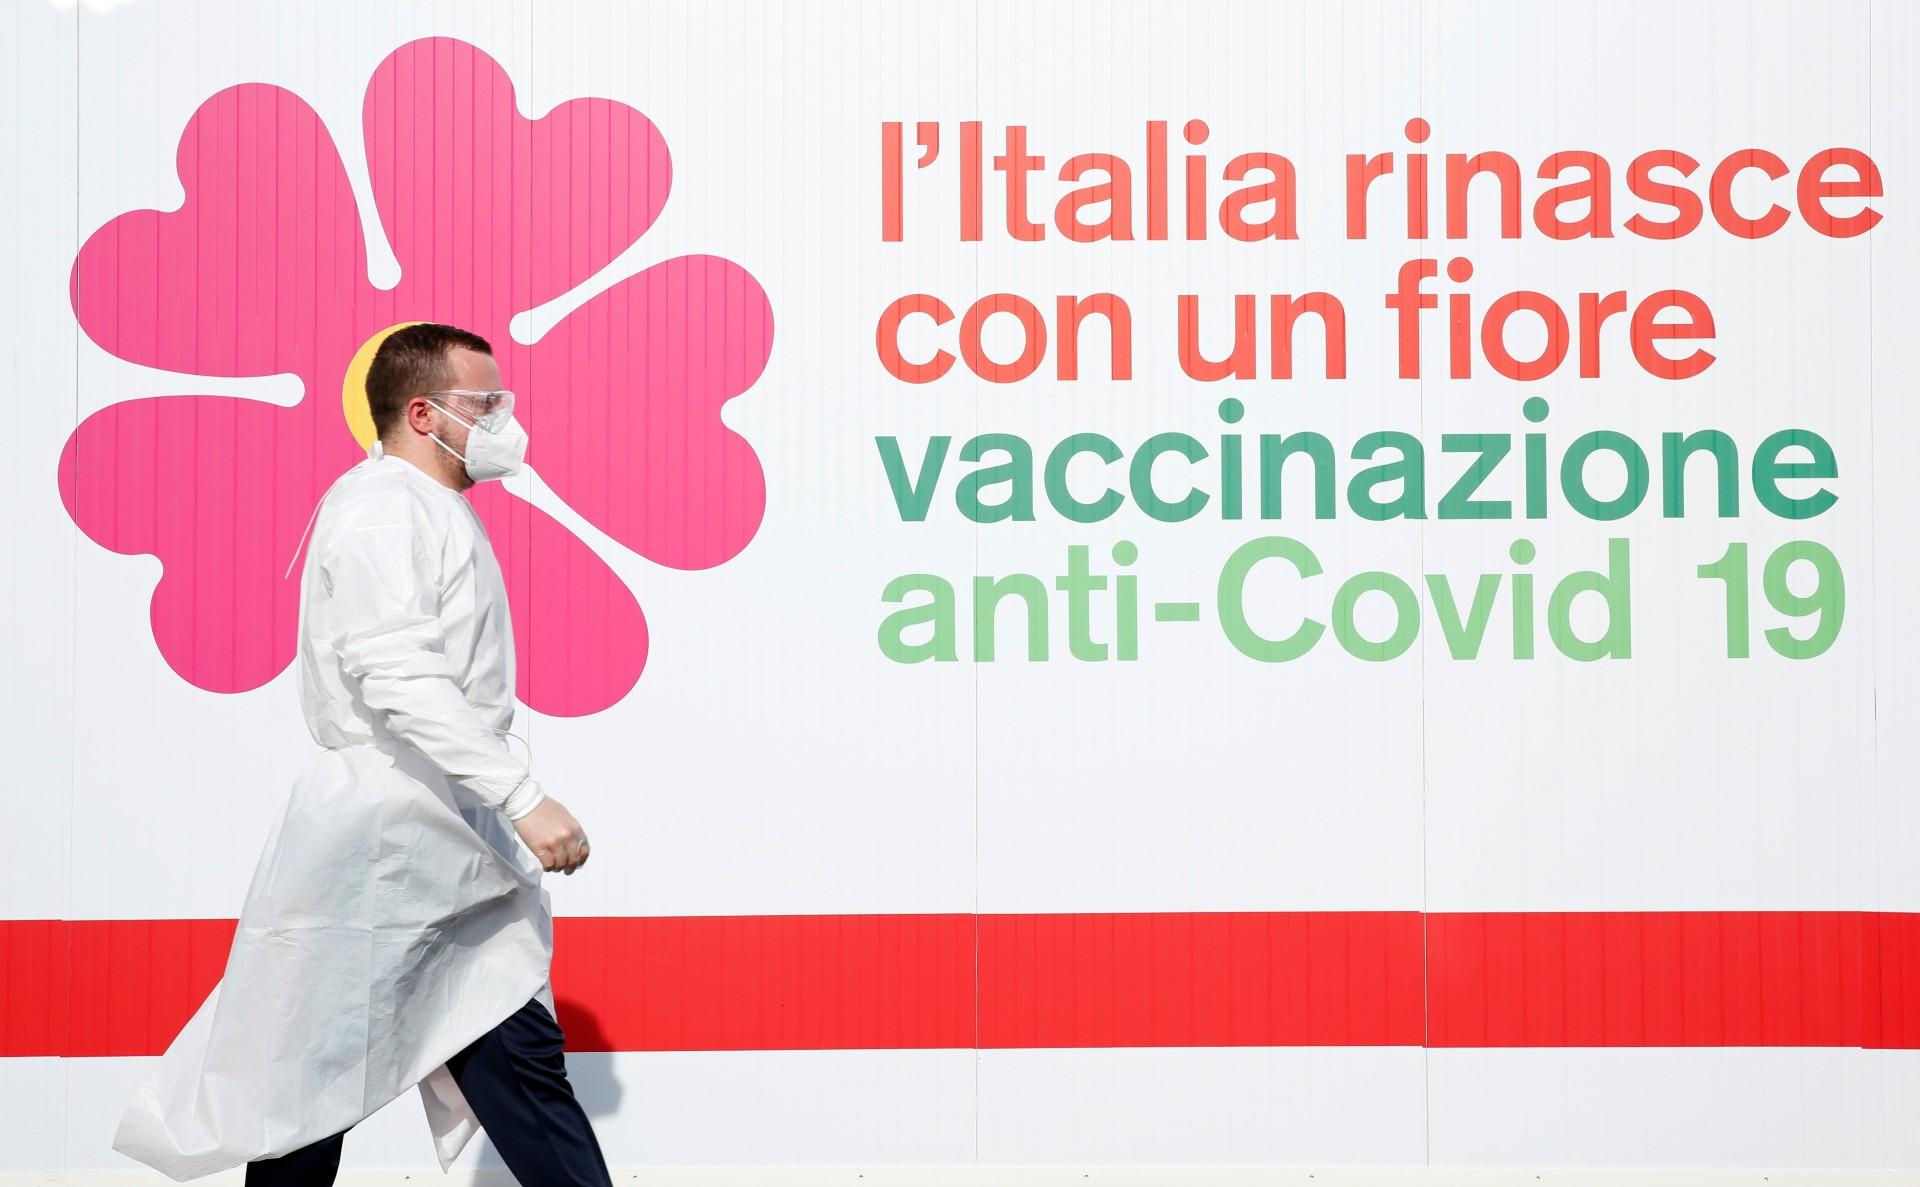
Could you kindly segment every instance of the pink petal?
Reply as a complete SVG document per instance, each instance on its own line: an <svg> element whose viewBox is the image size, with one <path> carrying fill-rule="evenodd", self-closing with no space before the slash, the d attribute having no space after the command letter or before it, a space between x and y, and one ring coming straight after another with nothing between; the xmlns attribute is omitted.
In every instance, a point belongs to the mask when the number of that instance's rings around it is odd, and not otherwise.
<svg viewBox="0 0 1920 1187"><path fill-rule="evenodd" d="M575 287L631 245L654 221L667 198L671 169L666 143L650 120L625 104L598 98L571 99L535 122L519 115L510 78L488 55L466 42L437 36L411 42L394 51L376 71L365 97L364 124L370 175L381 216L404 275L402 304L434 309L464 325L498 325Z"/></svg>
<svg viewBox="0 0 1920 1187"><path fill-rule="evenodd" d="M633 687L645 666L649 642L646 619L631 592L597 555L553 518L491 482L477 485L469 492L506 577L516 645L516 693L527 706L551 716L581 716L599 712L620 701Z"/></svg>
<svg viewBox="0 0 1920 1187"><path fill-rule="evenodd" d="M328 374L336 376L357 345L355 303L367 271L355 201L324 125L302 99L278 87L246 83L220 92L201 105L183 133L176 161L186 197L177 211L140 210L121 215L91 235L75 261L70 282L72 304L83 330L101 347L125 360L169 370L207 375L246 376L293 372L318 385L323 360L337 360Z"/></svg>
<svg viewBox="0 0 1920 1187"><path fill-rule="evenodd" d="M619 542L656 562L682 569L708 568L736 555L756 533L766 504L763 471L750 445L720 421L721 405L753 384L768 362L773 330L771 309L760 285L741 267L717 256L690 255L661 262L597 295L557 325L533 349L530 397L517 415L529 430L528 461L567 503Z"/></svg>
<svg viewBox="0 0 1920 1187"><path fill-rule="evenodd" d="M152 632L166 661L184 680L207 691L230 693L257 689L283 670L294 654L300 568L281 579L304 525L326 485L359 457L352 439L339 429L315 434L309 410L216 396L170 396L121 402L89 416L67 440L57 471L61 498L74 521L92 540L117 553L156 555L164 569L151 603Z"/></svg>

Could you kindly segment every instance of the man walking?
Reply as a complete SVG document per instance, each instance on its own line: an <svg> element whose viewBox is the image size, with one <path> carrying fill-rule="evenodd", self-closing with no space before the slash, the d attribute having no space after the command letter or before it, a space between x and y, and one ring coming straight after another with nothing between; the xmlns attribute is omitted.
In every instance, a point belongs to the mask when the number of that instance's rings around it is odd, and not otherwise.
<svg viewBox="0 0 1920 1187"><path fill-rule="evenodd" d="M502 573L466 489L517 472L526 442L486 340L453 327L422 322L391 330L372 358L366 384L377 440L321 501L301 581L297 664L302 712L322 752L295 786L257 863L223 976L126 1107L113 1146L181 1181L246 1162L249 1187L322 1187L333 1182L347 1129L417 1085L443 1170L482 1127L523 1185L611 1184L592 1126L567 1081L550 985L551 911L541 872L578 870L591 852L578 822L503 743L514 714L515 650Z"/></svg>

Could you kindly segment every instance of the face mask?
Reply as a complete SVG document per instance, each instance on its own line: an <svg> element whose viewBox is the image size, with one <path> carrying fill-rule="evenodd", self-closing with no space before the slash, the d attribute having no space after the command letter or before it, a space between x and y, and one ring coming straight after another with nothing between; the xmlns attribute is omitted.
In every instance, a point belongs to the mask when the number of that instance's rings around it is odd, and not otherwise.
<svg viewBox="0 0 1920 1187"><path fill-rule="evenodd" d="M435 434L428 434L442 449L463 462L467 474L475 482L501 479L515 474L520 470L528 439L525 431L511 415L500 429L491 432L434 401L428 402L469 428L465 455L456 452Z"/></svg>

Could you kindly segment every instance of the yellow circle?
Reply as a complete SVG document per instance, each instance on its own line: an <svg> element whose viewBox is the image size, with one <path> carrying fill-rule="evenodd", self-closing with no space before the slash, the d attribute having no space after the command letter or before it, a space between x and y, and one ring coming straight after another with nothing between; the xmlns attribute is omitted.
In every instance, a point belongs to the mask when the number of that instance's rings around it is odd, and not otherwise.
<svg viewBox="0 0 1920 1187"><path fill-rule="evenodd" d="M345 374L342 393L343 411L349 430L363 448L370 447L377 436L366 389L366 380L374 355L388 336L405 327L424 323L417 321L398 323L373 335L356 352Z"/></svg>

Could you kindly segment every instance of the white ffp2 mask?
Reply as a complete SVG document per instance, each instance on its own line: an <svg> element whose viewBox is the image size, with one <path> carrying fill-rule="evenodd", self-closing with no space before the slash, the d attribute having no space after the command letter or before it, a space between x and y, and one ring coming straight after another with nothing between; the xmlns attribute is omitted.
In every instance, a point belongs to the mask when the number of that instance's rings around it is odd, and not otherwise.
<svg viewBox="0 0 1920 1187"><path fill-rule="evenodd" d="M465 456L453 450L434 433L428 434L442 449L463 462L467 474L475 482L501 479L515 474L520 470L528 441L524 428L511 415L503 427L496 431L489 431L435 401L430 403L469 428Z"/></svg>

